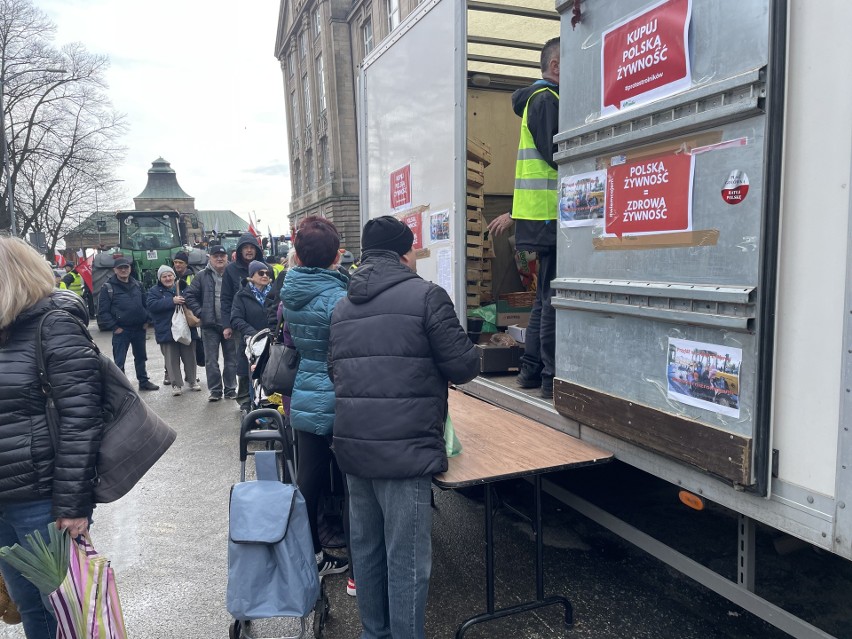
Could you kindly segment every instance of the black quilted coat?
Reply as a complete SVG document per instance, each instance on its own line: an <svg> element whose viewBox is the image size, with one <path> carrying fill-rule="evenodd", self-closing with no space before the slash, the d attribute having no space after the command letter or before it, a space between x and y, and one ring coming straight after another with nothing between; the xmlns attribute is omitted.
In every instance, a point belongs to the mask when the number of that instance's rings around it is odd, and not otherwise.
<svg viewBox="0 0 852 639"><path fill-rule="evenodd" d="M66 291L57 291L21 313L13 324L0 334L0 504L5 503L52 499L54 517L76 518L89 516L93 508L92 483L95 473L95 461L102 431L100 370L98 356L78 325L69 317L54 313L46 320L42 333L42 341L49 380L60 417L58 452L54 453L45 415L45 397L39 384L35 352L35 334L41 317L49 310L56 308L67 310L87 324L88 314L79 296Z"/></svg>
<svg viewBox="0 0 852 639"><path fill-rule="evenodd" d="M363 253L361 265L352 276L347 297L338 303L332 315L330 353L336 398L333 446L341 471L361 478L400 479L431 475L448 470L443 433L448 409L448 382L465 383L477 376L479 369L479 356L474 345L462 329L449 296L443 288L424 280L400 263L398 254L383 250L370 250Z"/></svg>

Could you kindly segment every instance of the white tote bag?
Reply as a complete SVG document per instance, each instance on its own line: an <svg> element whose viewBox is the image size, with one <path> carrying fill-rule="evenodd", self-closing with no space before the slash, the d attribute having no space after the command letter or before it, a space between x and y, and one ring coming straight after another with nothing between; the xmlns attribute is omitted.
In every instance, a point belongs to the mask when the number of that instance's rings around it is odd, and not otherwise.
<svg viewBox="0 0 852 639"><path fill-rule="evenodd" d="M172 319L172 333L173 339L179 343L186 345L190 345L192 341L190 329L184 313L182 306L176 306Z"/></svg>

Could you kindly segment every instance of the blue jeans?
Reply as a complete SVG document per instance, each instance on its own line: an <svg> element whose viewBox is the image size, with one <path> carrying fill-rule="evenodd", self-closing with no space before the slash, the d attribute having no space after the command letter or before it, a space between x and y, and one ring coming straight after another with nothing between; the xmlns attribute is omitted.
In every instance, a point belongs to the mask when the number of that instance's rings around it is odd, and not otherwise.
<svg viewBox="0 0 852 639"><path fill-rule="evenodd" d="M149 380L146 368L147 353L146 352L146 331L140 327L140 328L129 329L125 328L121 333L117 334L113 332L112 340L113 354L113 359L118 368L124 372L126 358L129 347L132 347L135 368L137 380L141 383Z"/></svg>
<svg viewBox="0 0 852 639"><path fill-rule="evenodd" d="M56 635L57 624L49 605L35 586L7 563L0 559L0 569L12 599L16 604L21 614L23 626L27 639L53 639ZM0 546L10 546L16 543L26 547L25 535L30 534L35 530L39 530L46 542L48 538L48 526L53 525L56 519L51 515L52 500L37 501L5 504L0 505Z"/></svg>
<svg viewBox="0 0 852 639"><path fill-rule="evenodd" d="M363 629L361 639L424 639L425 612L431 568L431 537L432 517L430 476L396 480L368 479L347 475L349 490L350 554L357 575L358 607Z"/></svg>

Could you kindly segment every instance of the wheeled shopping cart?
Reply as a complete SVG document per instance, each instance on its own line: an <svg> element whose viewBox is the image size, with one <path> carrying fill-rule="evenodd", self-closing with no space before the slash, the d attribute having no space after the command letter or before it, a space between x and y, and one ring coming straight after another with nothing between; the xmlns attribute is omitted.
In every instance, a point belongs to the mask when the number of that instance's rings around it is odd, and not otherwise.
<svg viewBox="0 0 852 639"><path fill-rule="evenodd" d="M262 409L251 412L243 418L240 433L241 480L232 487L229 512L229 570L226 600L228 611L234 619L230 627L230 639L256 639L251 632L251 621L282 617L299 618L301 630L298 634L279 639L302 639L307 637L307 622L313 611L313 636L321 639L329 608L328 599L322 581L318 576L310 530L304 499L295 484L285 482L280 478L294 475L292 467L292 449L286 433L284 418L274 409ZM257 480L246 482L246 459L254 455ZM264 442L270 450L249 451L249 442Z"/></svg>

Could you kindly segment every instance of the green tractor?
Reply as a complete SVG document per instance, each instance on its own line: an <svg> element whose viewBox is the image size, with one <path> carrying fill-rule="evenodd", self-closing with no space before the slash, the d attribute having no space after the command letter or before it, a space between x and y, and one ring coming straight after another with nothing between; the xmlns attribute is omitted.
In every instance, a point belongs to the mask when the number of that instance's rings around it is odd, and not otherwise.
<svg viewBox="0 0 852 639"><path fill-rule="evenodd" d="M188 253L190 266L197 272L206 264L207 254L202 250L187 246L187 233L185 215L175 209L154 211L119 210L116 214L119 221L119 242L116 248L96 255L93 264L93 288L96 301L102 284L113 274L112 267L115 257L124 256L132 259L132 276L142 283L146 290L157 283L157 271L161 265L172 265L174 255L182 250Z"/></svg>

